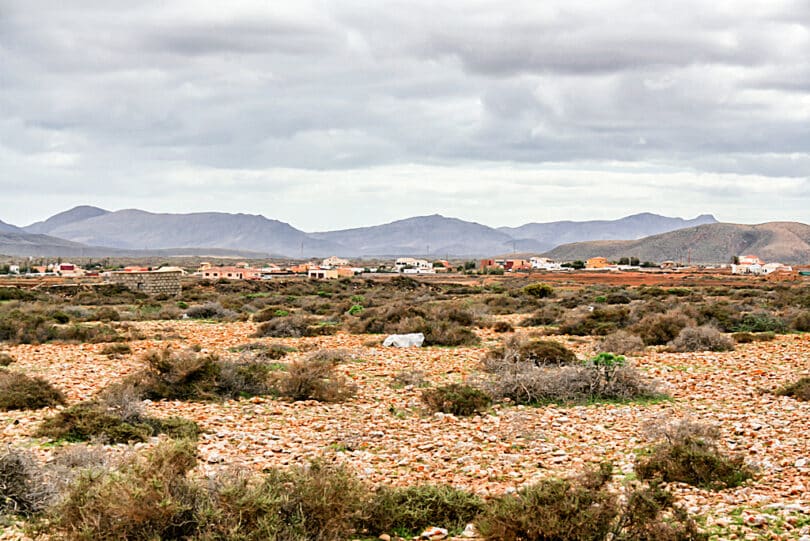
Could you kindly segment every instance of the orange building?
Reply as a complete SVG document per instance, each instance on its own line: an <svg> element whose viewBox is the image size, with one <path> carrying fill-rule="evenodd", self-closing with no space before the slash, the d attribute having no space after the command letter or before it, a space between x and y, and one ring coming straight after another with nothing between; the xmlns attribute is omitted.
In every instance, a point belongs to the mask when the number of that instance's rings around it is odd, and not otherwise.
<svg viewBox="0 0 810 541"><path fill-rule="evenodd" d="M604 257L594 257L586 260L586 269L595 269L608 268L609 264L608 260Z"/></svg>

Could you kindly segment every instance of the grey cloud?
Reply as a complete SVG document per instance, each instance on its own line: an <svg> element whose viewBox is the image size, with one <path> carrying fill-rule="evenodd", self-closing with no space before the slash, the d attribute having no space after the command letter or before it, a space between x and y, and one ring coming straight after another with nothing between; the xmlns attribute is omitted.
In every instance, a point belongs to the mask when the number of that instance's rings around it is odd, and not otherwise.
<svg viewBox="0 0 810 541"><path fill-rule="evenodd" d="M234 2L225 7L195 2L82 2L81 8L69 3L18 1L0 5L0 165L4 172L0 188L59 185L58 193L76 190L87 196L137 192L124 186L129 178L158 183L160 172L180 167L205 177L208 172L234 171L233 185L260 192L239 170L293 170L343 172L411 164L464 168L482 162L543 169L555 164L604 169L616 161L669 170L806 178L810 148L810 68L805 55L810 45L810 5L806 2L687 2L669 5L609 0L584 7L562 2L397 2L321 1L294 3ZM430 179L413 178L411 209L420 200L449 202L429 193ZM459 197L480 198L479 193L459 185ZM378 178L377 189L386 194L386 178ZM314 189L314 205L327 206ZM265 180L272 190L276 178L270 173ZM278 193L288 193L289 187L279 183ZM386 204L367 196L382 209Z"/></svg>

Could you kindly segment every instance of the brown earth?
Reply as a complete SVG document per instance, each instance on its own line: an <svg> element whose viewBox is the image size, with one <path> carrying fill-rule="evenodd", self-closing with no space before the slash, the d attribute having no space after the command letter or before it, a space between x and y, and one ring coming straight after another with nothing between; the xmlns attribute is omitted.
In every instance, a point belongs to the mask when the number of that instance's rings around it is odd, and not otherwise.
<svg viewBox="0 0 810 541"><path fill-rule="evenodd" d="M341 371L359 387L356 397L343 404L297 403L260 398L214 403L158 402L148 404L148 412L159 416L180 415L196 420L206 432L200 440L201 469L207 470L227 464L257 469L302 464L316 457L347 463L360 477L373 484L447 483L488 495L499 494L546 477L563 475L598 461L612 459L624 474L632 474L634 453L648 444L641 427L651 420L690 417L720 425L725 447L744 454L761 471L752 484L715 493L681 485L673 486L681 503L694 513L707 517L707 528L725 528L721 538L798 539L810 531L810 404L766 392L810 373L810 335L781 336L773 342L742 345L728 353L666 353L652 348L633 362L661 384L674 400L650 404L528 407L495 406L489 414L468 418L426 413L420 402L418 388L392 389L392 377L403 370L421 370L434 385L477 377L480 356L501 338L484 330L482 347L394 349L366 345L378 337L341 334L329 337L276 340L300 348L289 359L319 348L348 348L356 358L339 366ZM251 341L252 323L148 322L134 324L150 338L131 343L133 354L117 360L99 354L103 345L20 345L7 349L18 361L12 368L45 377L63 390L70 403L86 399L140 367L138 355L154 347L198 345L227 357L231 347ZM55 451L32 436L39 422L53 410L3 412L0 443L32 448L46 461ZM583 358L593 353L592 339L560 338ZM0 539L17 538L19 530L0 528ZM762 520L762 525L741 525Z"/></svg>

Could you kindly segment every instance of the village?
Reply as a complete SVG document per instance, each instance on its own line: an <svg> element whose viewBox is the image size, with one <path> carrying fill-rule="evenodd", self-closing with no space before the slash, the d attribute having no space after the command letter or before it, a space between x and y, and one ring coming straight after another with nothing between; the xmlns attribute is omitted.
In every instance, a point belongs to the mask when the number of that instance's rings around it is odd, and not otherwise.
<svg viewBox="0 0 810 541"><path fill-rule="evenodd" d="M83 278L111 278L122 273L142 273L151 272L174 273L210 280L266 280L283 277L300 276L321 280L341 279L364 274L390 274L421 275L442 273L485 274L586 271L599 272L643 271L650 272L700 270L708 270L723 274L781 277L786 279L810 274L810 265L791 266L777 262L768 262L751 253L734 257L730 264L700 265L667 260L659 263L641 262L636 257L623 257L614 262L604 257L595 257L582 261L558 261L541 256L488 258L477 260L457 260L399 257L392 261L354 261L333 255L322 260L281 264L266 262L259 265L242 261L230 265L202 262L195 268L179 265L162 265L155 267L140 265L122 265L115 267L92 261L84 264L58 261L33 264L29 262L16 262L0 267L0 275L34 278L39 277Z"/></svg>

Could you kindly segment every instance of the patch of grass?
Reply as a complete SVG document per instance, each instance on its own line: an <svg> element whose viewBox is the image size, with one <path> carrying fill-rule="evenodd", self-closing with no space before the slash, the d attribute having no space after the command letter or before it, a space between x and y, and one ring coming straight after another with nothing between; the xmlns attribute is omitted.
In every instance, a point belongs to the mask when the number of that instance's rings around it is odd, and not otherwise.
<svg viewBox="0 0 810 541"><path fill-rule="evenodd" d="M527 339L522 336L513 336L504 341L503 345L489 351L483 361L486 368L490 371L498 371L502 365L507 365L515 364L519 365L530 364L536 366L560 366L569 365L577 362L576 355L561 343L551 340Z"/></svg>
<svg viewBox="0 0 810 541"><path fill-rule="evenodd" d="M395 389L400 389L408 386L419 387L426 387L431 384L426 380L424 372L417 370L408 370L400 372L394 376L391 383L391 387Z"/></svg>
<svg viewBox="0 0 810 541"><path fill-rule="evenodd" d="M451 535L458 535L483 509L484 503L477 495L445 485L419 485L411 487L397 488L382 487L376 491L367 507L364 522L364 529L374 535L386 533L408 538L417 536L427 527L438 525L447 529Z"/></svg>
<svg viewBox="0 0 810 541"><path fill-rule="evenodd" d="M65 404L64 394L46 380L39 377L31 377L18 372L0 368L0 411L31 409L37 409Z"/></svg>
<svg viewBox="0 0 810 541"><path fill-rule="evenodd" d="M548 284L542 283L534 283L523 287L521 291L525 294L535 298L546 298L550 297L554 295L554 288Z"/></svg>
<svg viewBox="0 0 810 541"><path fill-rule="evenodd" d="M5 367L15 362L15 359L10 354L6 353L0 353L0 367Z"/></svg>
<svg viewBox="0 0 810 541"><path fill-rule="evenodd" d="M600 306L594 308L593 311L577 320L566 322L559 327L559 334L577 335L581 336L590 335L604 336L626 326L629 322L630 313L627 307L621 306Z"/></svg>
<svg viewBox="0 0 810 541"><path fill-rule="evenodd" d="M453 383L448 385L422 391L421 400L431 411L436 412L448 413L459 416L469 416L487 411L493 400L486 392L471 386Z"/></svg>
<svg viewBox="0 0 810 541"><path fill-rule="evenodd" d="M739 486L753 476L753 470L745 464L744 459L741 455L727 455L720 450L718 443L719 432L715 426L684 420L655 427L655 432L661 440L651 448L646 455L637 460L635 469L640 478L659 480L665 482L681 482L702 488L716 490Z"/></svg>

